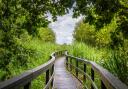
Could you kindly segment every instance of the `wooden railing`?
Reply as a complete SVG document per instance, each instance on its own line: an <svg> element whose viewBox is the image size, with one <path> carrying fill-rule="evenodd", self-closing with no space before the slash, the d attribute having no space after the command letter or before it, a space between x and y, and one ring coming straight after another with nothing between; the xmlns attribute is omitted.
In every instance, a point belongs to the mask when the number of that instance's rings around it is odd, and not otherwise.
<svg viewBox="0 0 128 89"><path fill-rule="evenodd" d="M56 57L61 56L63 56L65 51L57 51L59 52L55 52L51 54L50 59L48 62L35 68L31 70L29 70L26 72L20 75L5 81L0 83L0 89L21 89L19 88L24 89L30 89L31 87L31 82L39 76L44 73L46 73L46 78L45 76L46 80L45 78L46 82L46 86L42 89L47 89L52 88L53 84L54 72L54 65Z"/></svg>
<svg viewBox="0 0 128 89"><path fill-rule="evenodd" d="M69 55L64 51L59 51L51 54L50 59L48 62L42 65L38 66L38 67L28 71L20 75L13 78L0 83L0 89L30 89L31 87L31 82L39 76L44 73L46 73L45 79L46 81L46 86L42 89L47 89L52 88L53 84L54 74L54 67L55 59L60 56L64 56L65 53L66 57L66 65L68 69L71 73L75 68L75 75L83 84L84 88L88 89L92 88L90 89L128 89L128 87L124 84L116 77L114 76L109 72L105 69L100 66L94 62L83 59ZM96 85L95 78L96 78L95 76L96 72L100 77L98 77L100 81L100 86ZM87 87L85 83L87 80L91 82L91 83L90 87ZM90 76L87 72L87 67L90 66ZM82 75L83 77L83 79L82 79L78 77ZM81 66L80 63L83 63ZM74 62L76 63L73 63Z"/></svg>
<svg viewBox="0 0 128 89"><path fill-rule="evenodd" d="M116 77L109 72L105 69L94 62L83 59L69 55L68 55L66 51L66 65L68 70L73 73L76 77L77 78L82 82L85 89L91 89L89 88L94 89L128 89L128 86L127 86L123 83ZM96 81L95 80L95 75L96 77L95 73L96 74L100 76L98 78L100 82ZM87 73L87 67L90 66L90 76L89 73ZM87 80L91 82L91 83L89 86L91 87L85 86L89 84L85 83L87 82ZM81 78L79 79L79 76L83 76L82 80ZM96 85L96 82L101 83L98 85ZM82 65L78 65L81 63L82 63ZM74 68L74 72L73 70Z"/></svg>

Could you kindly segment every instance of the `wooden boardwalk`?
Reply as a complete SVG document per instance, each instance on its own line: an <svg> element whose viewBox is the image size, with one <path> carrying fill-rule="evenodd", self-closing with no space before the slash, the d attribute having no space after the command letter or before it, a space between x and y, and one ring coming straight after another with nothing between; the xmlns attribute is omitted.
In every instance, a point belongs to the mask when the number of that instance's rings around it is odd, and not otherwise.
<svg viewBox="0 0 128 89"><path fill-rule="evenodd" d="M54 82L53 89L82 89L82 86L80 82L71 74L66 70L65 65L65 57L60 57L62 58L58 58L55 63L55 71Z"/></svg>

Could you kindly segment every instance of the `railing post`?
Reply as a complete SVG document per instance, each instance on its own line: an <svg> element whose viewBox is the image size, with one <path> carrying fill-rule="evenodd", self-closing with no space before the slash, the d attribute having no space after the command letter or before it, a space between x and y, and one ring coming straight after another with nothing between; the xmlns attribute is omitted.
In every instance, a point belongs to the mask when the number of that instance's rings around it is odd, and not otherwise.
<svg viewBox="0 0 128 89"><path fill-rule="evenodd" d="M101 81L101 89L107 89L102 80Z"/></svg>
<svg viewBox="0 0 128 89"><path fill-rule="evenodd" d="M30 89L31 87L31 82L27 83L24 87L24 89Z"/></svg>
<svg viewBox="0 0 128 89"><path fill-rule="evenodd" d="M46 72L46 85L48 83L49 79L49 68Z"/></svg>
<svg viewBox="0 0 128 89"><path fill-rule="evenodd" d="M94 82L94 71L91 67L91 78ZM94 88L91 83L91 89L95 89Z"/></svg>
<svg viewBox="0 0 128 89"><path fill-rule="evenodd" d="M51 75L53 75L54 71L54 63L52 67ZM52 88L53 86L53 82L54 78L51 83Z"/></svg>
<svg viewBox="0 0 128 89"><path fill-rule="evenodd" d="M72 71L72 58L70 58L70 65L71 63L70 67L70 71Z"/></svg>
<svg viewBox="0 0 128 89"><path fill-rule="evenodd" d="M86 77L87 76L83 75L83 83L86 82ZM86 64L84 62L84 71L86 74Z"/></svg>
<svg viewBox="0 0 128 89"><path fill-rule="evenodd" d="M78 60L76 58L76 66L78 69ZM78 70L76 68L76 75L78 78Z"/></svg>
<svg viewBox="0 0 128 89"><path fill-rule="evenodd" d="M66 64L68 70L68 56L66 54Z"/></svg>

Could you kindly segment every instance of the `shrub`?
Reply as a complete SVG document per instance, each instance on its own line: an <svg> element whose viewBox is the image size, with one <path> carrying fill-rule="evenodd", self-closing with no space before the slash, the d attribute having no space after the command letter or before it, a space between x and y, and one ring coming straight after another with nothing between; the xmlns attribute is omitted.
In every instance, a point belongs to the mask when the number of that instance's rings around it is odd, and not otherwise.
<svg viewBox="0 0 128 89"><path fill-rule="evenodd" d="M119 79L123 81L122 82L126 83L128 86L128 74L127 76L128 72L128 51L124 50L121 49L120 51L118 50L119 51L116 50L112 52L112 57L111 55L110 59L106 60L103 64L103 66L109 70L110 71L117 76L118 76Z"/></svg>
<svg viewBox="0 0 128 89"><path fill-rule="evenodd" d="M75 40L81 42L85 42L87 44L91 45L95 45L95 30L94 26L89 25L88 23L80 22L79 24L78 22L78 26L77 24L73 35Z"/></svg>
<svg viewBox="0 0 128 89"><path fill-rule="evenodd" d="M39 38L44 42L55 42L55 33L49 28L39 28L38 31Z"/></svg>

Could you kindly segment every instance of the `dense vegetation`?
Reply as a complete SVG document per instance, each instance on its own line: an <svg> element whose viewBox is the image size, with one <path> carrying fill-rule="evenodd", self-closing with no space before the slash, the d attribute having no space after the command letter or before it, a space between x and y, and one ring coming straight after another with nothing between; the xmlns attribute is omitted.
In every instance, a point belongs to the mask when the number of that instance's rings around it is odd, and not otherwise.
<svg viewBox="0 0 128 89"><path fill-rule="evenodd" d="M127 77L128 71L128 42L127 32L128 34L128 11L128 4L127 0L76 0L76 6L74 10L74 16L78 16L81 14L85 16L85 17L82 21L78 23L74 32L74 37L77 41L82 42L83 42L89 46L89 47L96 48L96 50L106 49L108 50L104 53L108 52L111 54L107 54L101 59L103 60L102 65L108 69L117 76L124 82L127 84L128 84L128 75ZM87 57L89 56L84 56ZM94 58L89 58L92 59Z"/></svg>
<svg viewBox="0 0 128 89"><path fill-rule="evenodd" d="M52 16L53 21L57 20L57 15L63 15L69 12L69 9L72 8L73 10L73 17L77 17L81 15L84 15L84 20L78 24L77 23L76 29L74 33L74 38L78 41L85 43L78 43L72 46L71 53L77 56L88 58L88 59L97 61L97 62L102 64L103 66L107 68L116 75L124 82L128 85L128 75L127 77L128 71L128 48L127 44L128 40L128 12L128 4L127 0L0 0L0 75L1 81L9 78L22 72L27 69L34 67L47 61L49 54L54 50L58 49L57 45L48 43L50 42L54 43L55 39L55 36L52 31L48 28L48 24L51 22L47 20L47 15L49 12ZM87 49L89 51L90 48L92 50L87 53ZM86 51L82 51L84 47ZM78 49L77 53L74 52ZM99 53L101 54L97 54L97 50ZM36 58L36 63L35 61Z"/></svg>
<svg viewBox="0 0 128 89"><path fill-rule="evenodd" d="M74 32L74 36L75 40L79 42L80 43L75 44L72 49L71 53L77 56L83 57L88 59L93 60L97 62L106 68L121 79L121 80L127 84L128 84L128 51L128 41L127 39L123 37L123 33L121 31L119 35L118 33L118 38L122 39L123 41L122 45L118 45L115 46L113 40L111 33L115 33L117 26L117 24L115 20L114 19L111 23L97 31L95 27L92 25L87 24L89 23L79 22L76 26L76 28ZM113 44L115 47L115 48L113 48Z"/></svg>
<svg viewBox="0 0 128 89"><path fill-rule="evenodd" d="M13 43L8 47L5 47L1 46L0 49L0 76L1 80L7 79L18 73L18 71L20 71L22 72L22 68L23 66L23 69L32 68L29 66L32 66L34 62L35 58L37 60L36 64L39 65L38 59L40 62L40 64L46 62L48 55L47 56L45 59L45 53L47 54L48 51L48 54L54 50L55 50L54 44L51 44L51 47L50 44L51 43L47 43L50 42L54 42L54 40L55 38L53 33L52 32L51 34L49 30L46 30L45 33L49 33L49 34L40 33L40 35L44 35L46 37L43 37L44 40L41 39L37 37L33 37L29 35L25 30L20 36L19 34L19 38L15 36L11 36L13 37L11 38ZM51 36L51 40L49 37L49 39L45 44L47 37L48 37ZM48 50L45 48L49 48L49 50ZM19 70L19 66L21 69L21 70ZM47 50L47 52L44 51ZM1 39L0 41L2 41ZM2 35L2 32L1 33ZM2 36L1 37L2 39ZM2 46L2 43L1 44ZM29 65L30 64L32 65Z"/></svg>
<svg viewBox="0 0 128 89"><path fill-rule="evenodd" d="M39 60L42 55L37 52L40 52L40 50L36 49L37 46L42 44L43 46L43 43L45 47L45 42L55 42L55 36L53 32L48 28L48 24L49 22L46 18L46 13L51 12L53 15L56 14L53 10L49 9L52 7L52 9L55 9L56 7L51 6L51 5L48 0L44 1L40 0L36 1L24 0L0 0L0 36L1 34L0 41L0 74L1 80L4 80L9 78L14 75L12 74L14 73L12 70L14 66L21 67L27 67L30 59L37 57L33 55L37 55L37 56ZM39 42L40 39L43 42L41 43ZM43 3L45 3L45 4L43 7ZM55 16L53 16L53 17L54 18ZM30 46L32 45L33 47Z"/></svg>

